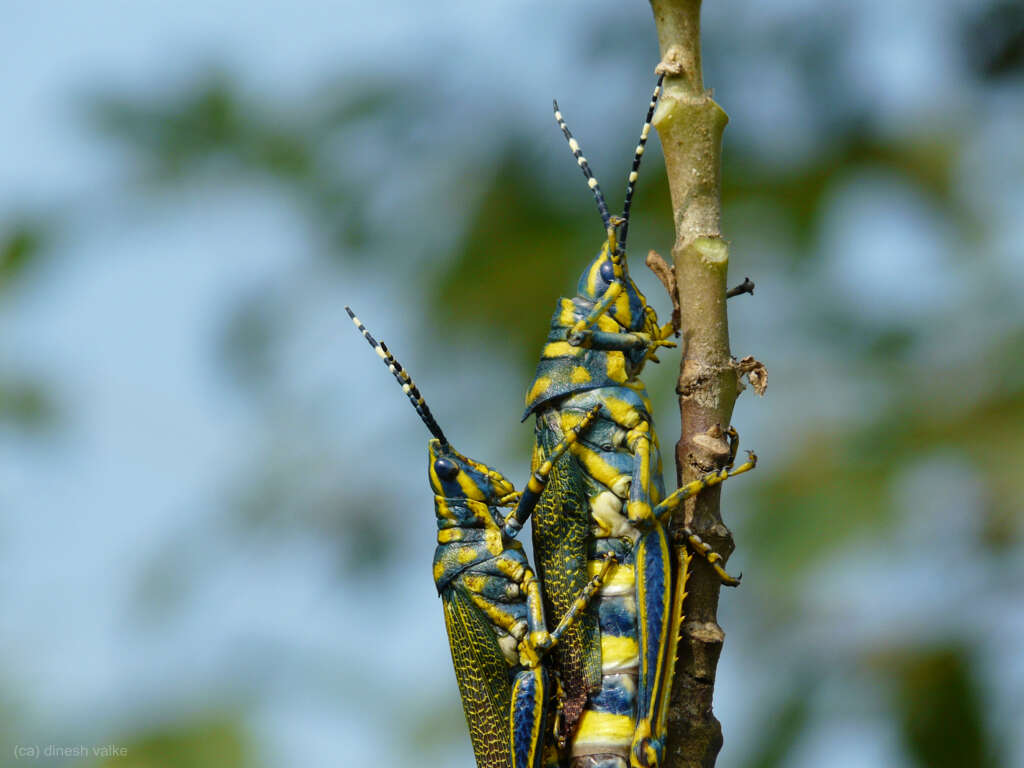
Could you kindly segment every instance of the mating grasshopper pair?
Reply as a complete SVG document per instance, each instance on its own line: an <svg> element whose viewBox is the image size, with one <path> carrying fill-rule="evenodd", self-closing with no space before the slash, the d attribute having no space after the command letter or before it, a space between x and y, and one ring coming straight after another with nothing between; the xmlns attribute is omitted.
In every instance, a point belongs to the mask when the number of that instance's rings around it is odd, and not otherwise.
<svg viewBox="0 0 1024 768"><path fill-rule="evenodd" d="M527 401L526 416L537 415L536 440L530 482L521 494L498 472L453 450L408 374L348 309L356 325L392 371L432 434L429 473L439 530L433 575L442 599L456 674L479 768L617 768L658 766L666 738L666 719L690 555L682 548L673 553L663 524L689 496L753 467L757 457L732 470L739 440L730 428L731 455L725 467L664 497L659 449L646 390L638 376L660 346L671 346L672 325L659 326L657 316L628 274L625 246L633 193L662 79L658 80L634 155L622 217L611 217L596 179L555 103L555 116L596 199L607 239L581 276L576 297L560 299ZM688 529L683 529L688 545L712 565L726 584L737 584L718 564L720 557ZM531 514L537 571L535 575L515 537ZM548 633L545 616L558 622ZM553 697L559 714L551 718Z"/></svg>

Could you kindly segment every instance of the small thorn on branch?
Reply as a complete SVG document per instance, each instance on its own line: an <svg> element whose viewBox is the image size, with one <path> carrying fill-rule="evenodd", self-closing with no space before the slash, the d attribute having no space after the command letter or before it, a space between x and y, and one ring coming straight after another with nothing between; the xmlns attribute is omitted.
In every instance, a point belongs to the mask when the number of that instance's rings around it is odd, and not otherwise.
<svg viewBox="0 0 1024 768"><path fill-rule="evenodd" d="M755 284L747 277L745 277L744 281L726 292L726 297L731 298L741 294L748 293L753 295L754 293Z"/></svg>

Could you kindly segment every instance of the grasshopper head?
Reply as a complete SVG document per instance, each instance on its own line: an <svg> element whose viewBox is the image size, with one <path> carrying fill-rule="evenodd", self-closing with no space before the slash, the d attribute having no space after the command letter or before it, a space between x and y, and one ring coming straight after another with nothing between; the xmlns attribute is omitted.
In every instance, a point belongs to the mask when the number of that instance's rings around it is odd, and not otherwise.
<svg viewBox="0 0 1024 768"><path fill-rule="evenodd" d="M437 439L432 439L429 443L429 463L428 474L431 487L435 494L450 499L468 499L485 503L492 506L497 506L500 499L514 491L513 485L499 472L456 451L452 446Z"/></svg>
<svg viewBox="0 0 1024 768"><path fill-rule="evenodd" d="M604 243L600 251L583 272L577 287L577 297L590 304L595 304L605 295L611 285L618 280L623 288L607 313L612 318L627 332L643 331L647 330L647 301L629 275L624 253L615 254L614 243L611 239Z"/></svg>

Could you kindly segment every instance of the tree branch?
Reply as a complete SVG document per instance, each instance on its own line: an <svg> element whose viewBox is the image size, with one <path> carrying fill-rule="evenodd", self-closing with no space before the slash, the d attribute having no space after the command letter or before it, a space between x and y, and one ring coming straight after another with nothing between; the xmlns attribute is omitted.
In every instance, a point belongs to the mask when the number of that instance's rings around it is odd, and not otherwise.
<svg viewBox="0 0 1024 768"><path fill-rule="evenodd" d="M700 0L651 0L662 58L657 71L666 73L664 89L654 120L664 151L676 232L673 256L685 348L678 385L682 435L676 447L677 482L682 485L723 464L729 451L723 433L729 424L739 382L730 355L726 309L727 245L720 237L720 140L728 118L703 87L699 34ZM685 616L669 713L669 736L665 759L666 768L711 768L723 743L720 724L712 712L715 673L725 634L716 620L720 584L714 572L698 558L694 558L684 610ZM685 514L675 525L687 524L726 558L734 548L731 533L720 521L720 488L715 486L687 502ZM682 547L682 537L673 529L675 544Z"/></svg>

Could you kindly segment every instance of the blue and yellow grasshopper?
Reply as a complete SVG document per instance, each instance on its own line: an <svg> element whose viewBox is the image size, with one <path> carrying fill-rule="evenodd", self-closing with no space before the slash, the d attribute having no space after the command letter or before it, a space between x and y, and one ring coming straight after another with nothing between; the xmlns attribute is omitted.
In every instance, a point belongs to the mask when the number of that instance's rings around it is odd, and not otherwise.
<svg viewBox="0 0 1024 768"><path fill-rule="evenodd" d="M534 469L526 490L520 494L500 472L453 449L413 381L386 346L371 335L349 307L345 307L356 326L392 372L430 432L428 476L435 498L438 533L433 569L435 583L442 600L453 662L478 768L541 768L553 730L551 680L542 658L585 611L615 560L610 554L580 590L554 630L547 632L539 583L519 543L503 535L500 507L515 505L514 515L528 516L546 485L552 465L549 461ZM564 454L596 417L596 408L578 418L551 453L552 462Z"/></svg>
<svg viewBox="0 0 1024 768"><path fill-rule="evenodd" d="M737 433L730 429L731 456L726 467L665 496L659 448L646 389L638 376L660 346L674 346L672 324L663 326L628 273L625 250L632 196L661 85L660 78L650 103L628 179L623 216L611 216L595 177L555 102L556 119L596 199L607 237L599 252L582 273L574 299L560 298L526 403L524 419L533 413L538 421L534 464L555 463L547 486L533 513L534 553L548 616L563 616L571 607L573 598L610 553L618 559L599 594L596 626L584 618L553 654L552 665L559 671L565 690L562 740L569 744L562 758L575 764L611 768L655 766L660 762L666 734L666 718L689 558L682 551L673 557L663 522L688 498L703 488L753 468L757 457L731 472L738 445ZM720 556L688 529L682 530L691 548L711 563L726 584L738 583L719 566ZM555 452L572 424L596 408L599 414L585 435L556 457ZM526 519L518 510L506 520L506 533L514 535Z"/></svg>

